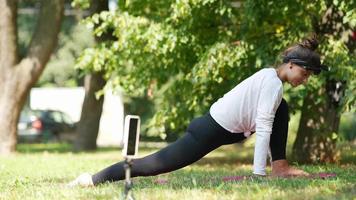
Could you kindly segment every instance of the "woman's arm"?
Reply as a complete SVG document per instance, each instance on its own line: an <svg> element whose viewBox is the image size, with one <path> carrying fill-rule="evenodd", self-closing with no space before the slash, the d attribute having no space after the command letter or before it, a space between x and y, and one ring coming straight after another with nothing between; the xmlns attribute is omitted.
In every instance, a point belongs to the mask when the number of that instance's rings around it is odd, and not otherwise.
<svg viewBox="0 0 356 200"><path fill-rule="evenodd" d="M282 99L283 88L281 82L278 81L266 80L265 83L260 92L258 105L257 106L257 115L255 120L256 126L256 137L254 157L253 173L259 175L266 175L265 171L270 139L270 136L272 132L272 128L274 120L275 113Z"/></svg>

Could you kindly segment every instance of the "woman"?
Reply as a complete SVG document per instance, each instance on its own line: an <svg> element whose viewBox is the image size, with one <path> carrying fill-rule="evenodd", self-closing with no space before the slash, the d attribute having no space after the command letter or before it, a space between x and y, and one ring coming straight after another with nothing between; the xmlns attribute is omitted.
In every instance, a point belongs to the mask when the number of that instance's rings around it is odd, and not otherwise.
<svg viewBox="0 0 356 200"><path fill-rule="evenodd" d="M266 161L269 150L272 158L272 176L307 176L306 172L289 166L286 157L286 147L288 131L288 105L282 97L284 81L295 87L306 82L312 73L318 74L327 68L320 63L320 57L315 51L319 43L313 36L285 50L282 55L283 63L277 68L266 68L257 72L239 84L212 105L209 112L204 116L194 119L190 124L185 135L173 143L155 153L142 158L132 160L132 177L141 176L150 176L173 171L193 163L215 149L223 145L241 142L254 133L256 134L253 168L253 174L265 176ZM124 180L125 176L123 162L119 162L93 175L83 174L69 184L71 185L91 186L110 181Z"/></svg>

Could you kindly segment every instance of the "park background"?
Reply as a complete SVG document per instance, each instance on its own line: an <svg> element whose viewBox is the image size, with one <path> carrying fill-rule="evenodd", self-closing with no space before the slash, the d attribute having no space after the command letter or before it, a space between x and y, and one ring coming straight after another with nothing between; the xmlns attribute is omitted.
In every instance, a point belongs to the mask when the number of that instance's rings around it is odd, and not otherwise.
<svg viewBox="0 0 356 200"><path fill-rule="evenodd" d="M98 135L101 125L104 101L112 95L120 96L117 119L106 125L115 123L114 137L122 135L122 119L125 114L136 114L142 117L142 156L180 137L191 119L205 113L211 104L242 80L264 67L279 65L281 51L314 31L321 41L319 48L323 62L330 67L330 71L310 80L307 86L296 88L285 86L285 96L290 106L290 132L288 152L292 162L311 172L337 172L339 178L328 180L269 180L259 179L237 183L223 183L216 181L217 177L239 174L248 174L253 152L253 139L243 144L230 146L213 153L194 166L167 176L173 181L159 185L156 178L139 179L136 189L140 198L151 199L169 198L174 199L206 198L211 199L238 199L247 194L253 199L290 197L296 199L332 199L337 197L351 199L355 197L355 138L356 134L355 109L355 26L356 22L355 3L351 1L236 1L218 0L92 1L83 0L71 1L64 0L46 1L1 1L0 58L1 62L0 87L0 123L2 128L0 132L0 172L2 176L0 198L9 199L73 199L99 199L114 198L120 195L119 185L106 185L92 190L80 189L69 190L62 187L82 171L94 172L121 159L119 149L120 138L116 138L115 146L98 149ZM57 91L61 88L82 88L82 98L75 139L69 143L17 144L17 123L22 109L31 107L31 93L40 89ZM51 103L59 97L51 97L38 98ZM73 95L65 95L63 99L74 99ZM294 190L300 190L300 195L292 195ZM212 181L206 181L208 176L215 177Z"/></svg>

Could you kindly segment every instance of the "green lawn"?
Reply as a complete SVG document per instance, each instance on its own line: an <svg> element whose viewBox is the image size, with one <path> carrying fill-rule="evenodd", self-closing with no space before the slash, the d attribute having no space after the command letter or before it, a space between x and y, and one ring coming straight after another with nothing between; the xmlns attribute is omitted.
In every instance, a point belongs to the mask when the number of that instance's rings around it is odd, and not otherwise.
<svg viewBox="0 0 356 200"><path fill-rule="evenodd" d="M222 181L222 177L238 175L250 175L252 155L252 147L242 149L241 146L231 145L216 150L198 162L181 170L155 177L135 178L133 193L137 199L145 200L150 199L180 199L202 199L206 200L215 199L289 199L356 199L356 159L355 146L347 145L342 146L343 163L336 165L324 165L298 166L311 173L324 172L331 172L336 173L337 177L324 180L320 179L295 178L290 179L255 178L242 181L235 181L226 182ZM82 172L88 172L93 173L117 161L122 159L120 149L110 148L101 149L97 152L87 153L70 153L71 146L67 144L45 144L25 145L18 145L18 154L0 158L0 199L51 199L118 199L122 196L123 182L104 184L94 188L67 188L66 184ZM156 150L152 148L140 148L140 155L144 155ZM164 184L159 184L156 180L169 180Z"/></svg>

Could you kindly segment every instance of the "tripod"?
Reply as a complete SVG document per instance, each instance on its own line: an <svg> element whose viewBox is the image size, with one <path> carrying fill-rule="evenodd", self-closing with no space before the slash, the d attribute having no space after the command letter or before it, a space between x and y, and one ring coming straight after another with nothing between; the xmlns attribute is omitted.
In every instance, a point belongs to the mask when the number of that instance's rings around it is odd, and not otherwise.
<svg viewBox="0 0 356 200"><path fill-rule="evenodd" d="M128 199L129 200L135 200L133 196L131 191L130 191L133 186L131 179L131 172L132 162L130 158L129 157L125 157L124 170L125 168L125 185L124 189L123 198L124 200Z"/></svg>

